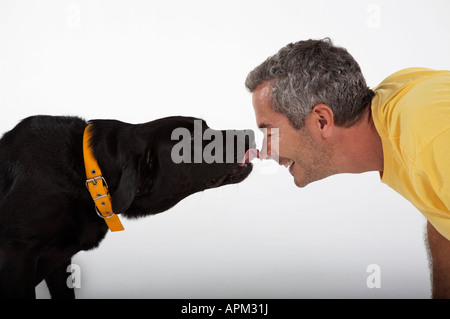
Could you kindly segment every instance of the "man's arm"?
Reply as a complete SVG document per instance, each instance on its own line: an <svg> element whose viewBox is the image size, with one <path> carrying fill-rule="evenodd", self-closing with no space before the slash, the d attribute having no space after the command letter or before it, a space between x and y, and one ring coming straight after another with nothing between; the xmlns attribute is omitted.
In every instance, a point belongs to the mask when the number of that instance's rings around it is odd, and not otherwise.
<svg viewBox="0 0 450 319"><path fill-rule="evenodd" d="M432 275L431 277L432 281L432 298L445 298L450 299L450 241L448 240L439 233L429 221L427 225L428 245L429 249Z"/></svg>

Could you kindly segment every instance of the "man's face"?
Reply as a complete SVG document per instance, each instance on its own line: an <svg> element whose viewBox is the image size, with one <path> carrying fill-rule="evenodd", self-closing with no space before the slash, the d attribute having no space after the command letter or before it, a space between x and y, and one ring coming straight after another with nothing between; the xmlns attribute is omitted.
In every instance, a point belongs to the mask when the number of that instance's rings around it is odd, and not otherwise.
<svg viewBox="0 0 450 319"><path fill-rule="evenodd" d="M305 128L295 129L284 114L274 111L271 104L271 92L272 88L269 82L264 82L255 89L253 93L253 105L258 127L265 132L263 147L261 151L263 157L276 159L278 155L278 160L279 164L289 167L289 172L293 175L295 184L299 187L303 187L312 182L326 177L336 173L331 161L333 151L320 136L317 132L315 120L309 116L306 120ZM272 144L278 142L278 154L274 153Z"/></svg>

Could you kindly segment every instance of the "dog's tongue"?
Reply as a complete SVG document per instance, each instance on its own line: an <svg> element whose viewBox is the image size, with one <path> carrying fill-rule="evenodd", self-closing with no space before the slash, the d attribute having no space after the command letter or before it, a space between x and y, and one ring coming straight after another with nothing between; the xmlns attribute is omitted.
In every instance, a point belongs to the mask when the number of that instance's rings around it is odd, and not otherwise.
<svg viewBox="0 0 450 319"><path fill-rule="evenodd" d="M255 158L256 158L260 159L261 157L259 150L255 149L250 149L248 150L247 150L240 164L240 166L244 166L244 165L249 163Z"/></svg>

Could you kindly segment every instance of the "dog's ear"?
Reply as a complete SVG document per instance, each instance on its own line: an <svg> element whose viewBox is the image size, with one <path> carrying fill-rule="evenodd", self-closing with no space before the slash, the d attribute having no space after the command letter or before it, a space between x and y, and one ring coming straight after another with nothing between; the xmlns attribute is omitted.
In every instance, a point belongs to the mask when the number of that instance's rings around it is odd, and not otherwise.
<svg viewBox="0 0 450 319"><path fill-rule="evenodd" d="M153 158L152 157L152 151L147 148L140 157L141 158L135 157L130 158L122 168L122 172L117 189L116 189L112 195L112 204L113 212L118 214L126 212L135 198L135 196L141 192L140 187L144 188L149 188L152 184L155 173L152 169L155 167Z"/></svg>
<svg viewBox="0 0 450 319"><path fill-rule="evenodd" d="M122 168L122 173L117 187L112 196L112 206L113 212L117 214L124 213L128 210L136 196L140 191L140 187L148 187L154 174L152 171L153 161L153 154L152 147L153 143L151 126L145 125L135 125L127 138L122 139L124 142L121 147L123 157L127 158L125 163ZM133 143L128 142L133 139Z"/></svg>
<svg viewBox="0 0 450 319"><path fill-rule="evenodd" d="M139 182L139 161L134 158L130 158L124 166L122 170L122 174L120 179L119 184L112 197L112 204L113 212L117 214L125 212L130 206L136 194Z"/></svg>

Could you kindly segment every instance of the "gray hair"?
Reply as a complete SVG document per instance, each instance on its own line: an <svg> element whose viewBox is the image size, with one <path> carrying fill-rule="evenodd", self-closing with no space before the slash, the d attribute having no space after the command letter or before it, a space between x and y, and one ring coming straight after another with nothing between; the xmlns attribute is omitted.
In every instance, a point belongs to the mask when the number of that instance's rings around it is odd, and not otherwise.
<svg viewBox="0 0 450 319"><path fill-rule="evenodd" d="M285 114L295 128L299 129L304 126L305 120L315 105L320 104L325 104L333 110L335 125L346 127L354 125L364 113L374 95L373 91L368 87L358 64L346 49L334 46L329 37L322 40L307 40L289 44L284 47L276 54L270 57L248 74L245 84L248 90L252 92L261 84L268 81L272 86L271 97L273 110Z"/></svg>

